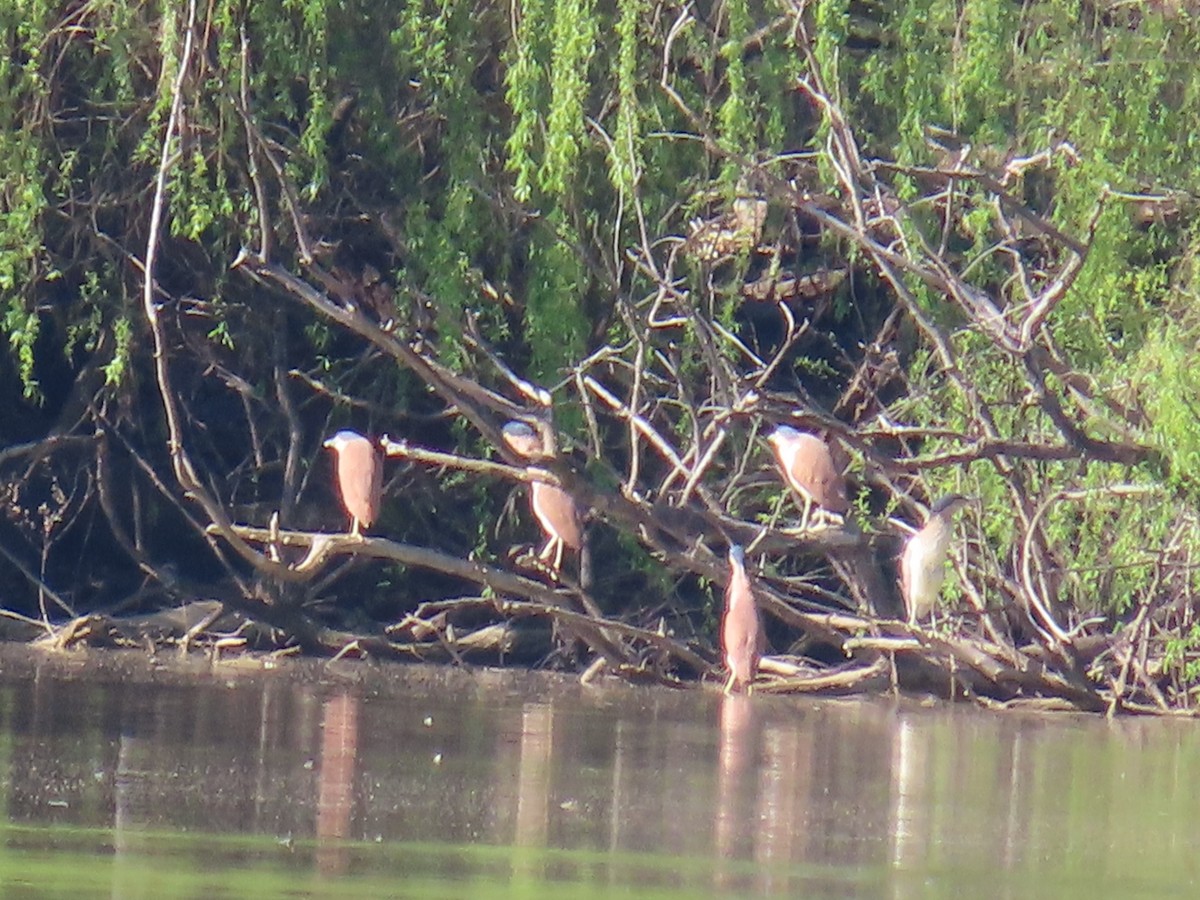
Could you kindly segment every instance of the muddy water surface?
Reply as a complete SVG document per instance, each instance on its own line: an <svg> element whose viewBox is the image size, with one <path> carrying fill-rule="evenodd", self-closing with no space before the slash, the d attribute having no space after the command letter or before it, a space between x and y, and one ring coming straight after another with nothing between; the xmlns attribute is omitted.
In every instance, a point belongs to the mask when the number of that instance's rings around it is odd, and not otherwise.
<svg viewBox="0 0 1200 900"><path fill-rule="evenodd" d="M580 687L575 680L534 673L290 661L265 669L260 663L150 662L143 654L49 657L19 648L0 648L0 880L4 895L214 896L647 897L749 896L932 897L1200 896L1200 724L1161 721L1027 716L883 702L745 698L614 685Z"/></svg>

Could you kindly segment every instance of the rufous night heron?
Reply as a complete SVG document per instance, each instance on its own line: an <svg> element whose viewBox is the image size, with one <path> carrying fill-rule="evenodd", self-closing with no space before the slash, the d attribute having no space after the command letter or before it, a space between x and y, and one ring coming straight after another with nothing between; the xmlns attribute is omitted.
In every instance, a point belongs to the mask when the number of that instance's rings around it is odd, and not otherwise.
<svg viewBox="0 0 1200 900"><path fill-rule="evenodd" d="M557 573L561 566L564 546L576 551L582 550L583 542L582 528L577 508L572 498L561 487L533 479L529 487L530 507L548 540L537 556L544 561L553 557L553 569ZM505 441L512 450L523 459L530 461L546 459L550 454L542 439L532 427L521 421L511 421L504 426L502 433Z"/></svg>
<svg viewBox="0 0 1200 900"><path fill-rule="evenodd" d="M933 612L945 575L945 568L952 534L954 513L970 502L967 497L955 494L944 497L934 503L924 526L909 537L902 553L900 562L901 590L909 625L913 626Z"/></svg>
<svg viewBox="0 0 1200 900"><path fill-rule="evenodd" d="M836 464L829 445L821 437L781 424L768 436L767 440L775 454L778 465L787 483L804 503L800 526L801 530L807 529L814 505L828 513L844 516L850 507L844 477Z"/></svg>
<svg viewBox="0 0 1200 900"><path fill-rule="evenodd" d="M765 635L760 611L754 596L751 580L745 568L744 549L734 543L729 550L730 574L725 593L725 607L721 630L721 644L726 666L729 672L724 688L726 694L735 689L749 691L756 675L760 659L765 648Z"/></svg>
<svg viewBox="0 0 1200 900"><path fill-rule="evenodd" d="M370 527L377 518L381 504L383 467L380 451L376 444L354 431L342 430L324 442L324 446L334 451L336 463L336 480L343 506L351 518L351 535L361 537L363 529Z"/></svg>

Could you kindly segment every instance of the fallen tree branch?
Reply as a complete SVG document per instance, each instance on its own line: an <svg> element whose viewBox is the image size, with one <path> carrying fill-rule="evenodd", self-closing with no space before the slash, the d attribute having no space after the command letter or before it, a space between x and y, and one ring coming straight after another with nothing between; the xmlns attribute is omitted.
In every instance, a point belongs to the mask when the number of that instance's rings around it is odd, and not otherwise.
<svg viewBox="0 0 1200 900"><path fill-rule="evenodd" d="M270 528L234 526L240 538L262 544L273 542L285 546L308 547L307 565L302 574L308 578L318 567L318 563L309 561L317 554L312 548L319 546L320 561L336 555L351 554L355 556L389 560L411 566L434 570L482 585L496 592L514 594L536 601L550 608L571 612L570 604L582 602L576 591L556 591L534 581L495 567L421 547L396 542L380 537L357 537L353 535L287 531L273 532ZM596 651L618 666L629 663L628 654L605 635L601 626L591 619L589 624L573 623L573 629Z"/></svg>

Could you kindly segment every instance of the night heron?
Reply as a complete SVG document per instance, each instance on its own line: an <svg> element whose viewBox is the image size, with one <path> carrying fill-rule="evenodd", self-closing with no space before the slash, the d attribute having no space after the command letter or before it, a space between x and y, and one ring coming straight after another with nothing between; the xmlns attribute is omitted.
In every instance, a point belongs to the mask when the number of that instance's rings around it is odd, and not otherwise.
<svg viewBox="0 0 1200 900"><path fill-rule="evenodd" d="M804 502L800 528L804 531L808 526L813 507L844 517L850 506L842 473L836 464L830 446L821 437L781 424L767 438L786 481Z"/></svg>
<svg viewBox="0 0 1200 900"><path fill-rule="evenodd" d="M560 487L534 479L530 484L530 507L547 538L547 542L537 556L544 561L553 557L553 570L559 571L565 546L579 552L583 545L582 528L577 508L572 498ZM505 425L502 432L505 441L516 454L529 462L549 457L551 453L535 430L524 422L512 421Z"/></svg>
<svg viewBox="0 0 1200 900"><path fill-rule="evenodd" d="M745 568L744 551L740 545L733 544L729 550L730 575L725 594L725 608L721 631L721 641L724 658L729 672L724 688L726 695L734 688L748 691L755 677L765 644L765 637L761 615L754 597L751 581Z"/></svg>
<svg viewBox="0 0 1200 900"><path fill-rule="evenodd" d="M742 175L737 184L731 210L713 219L693 219L689 224L690 233L684 244L684 251L705 262L714 263L746 251L752 251L759 245L768 211L768 202L762 190L763 175L752 172Z"/></svg>
<svg viewBox="0 0 1200 900"><path fill-rule="evenodd" d="M363 529L370 527L377 518L381 504L382 484L382 459L378 448L372 441L353 431L342 430L324 442L324 446L333 450L336 458L336 480L343 505L351 518L351 534L360 538Z"/></svg>
<svg viewBox="0 0 1200 900"><path fill-rule="evenodd" d="M957 494L944 497L935 502L931 508L927 522L907 540L900 560L901 590L910 627L932 613L945 577L945 569L952 532L954 513L969 502L968 498Z"/></svg>

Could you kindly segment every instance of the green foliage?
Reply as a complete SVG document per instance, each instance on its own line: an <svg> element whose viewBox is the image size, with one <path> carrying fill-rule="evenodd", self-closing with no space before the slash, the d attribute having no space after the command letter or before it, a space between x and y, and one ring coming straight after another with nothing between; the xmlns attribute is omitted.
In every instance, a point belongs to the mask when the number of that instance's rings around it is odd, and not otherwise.
<svg viewBox="0 0 1200 900"><path fill-rule="evenodd" d="M579 158L584 129L584 105L587 94L589 65L595 50L597 25L590 0L559 0L554 5L550 70L550 104L546 119L545 158L540 170L540 185L550 195L566 195L573 180L575 165Z"/></svg>
<svg viewBox="0 0 1200 900"><path fill-rule="evenodd" d="M752 27L746 0L732 0L726 6L729 23L725 44L721 48L720 53L725 62L728 92L718 112L717 121L719 127L718 138L726 149L733 153L744 154L757 146L757 135L754 123L753 99L750 95L746 68L743 58L742 44Z"/></svg>
<svg viewBox="0 0 1200 900"><path fill-rule="evenodd" d="M840 83L843 76L839 60L846 40L849 34L849 0L820 0L814 7L815 54L821 77L826 84L834 88ZM838 98L844 103L846 98Z"/></svg>
<svg viewBox="0 0 1200 900"><path fill-rule="evenodd" d="M2 323L11 349L16 356L24 397L30 400L39 400L41 395L38 383L34 375L35 356L34 350L40 331L40 321L36 313L27 311L17 298L11 298Z"/></svg>
<svg viewBox="0 0 1200 900"><path fill-rule="evenodd" d="M645 0L620 0L616 28L619 41L618 51L614 59L614 75L616 80L618 109L611 152L610 171L613 184L626 204L632 196L644 167L641 116L637 91L639 80L639 25L646 8ZM632 209L627 209L626 216L632 215Z"/></svg>
<svg viewBox="0 0 1200 900"><path fill-rule="evenodd" d="M1018 8L986 0L969 0L961 7L960 40L953 51L953 71L946 81L944 106L950 113L949 123L957 130L993 141L1001 141L1014 132L1013 105L1015 94L1010 76L1012 69L1012 49L1017 41Z"/></svg>
<svg viewBox="0 0 1200 900"><path fill-rule="evenodd" d="M329 9L336 7L327 0L279 0L275 2L250 4L246 7L247 27L256 62L251 74L258 115L267 121L274 119L287 126L297 151L288 155L285 162L288 175L307 200L314 200L328 178L325 150L325 137L330 125L330 65L327 54L329 46ZM226 59L224 91L217 96L227 102L232 100L240 65L238 59ZM229 21L239 21L238 6L229 0ZM226 120L229 127L235 127L236 119L230 114ZM234 44L225 45L232 51Z"/></svg>
<svg viewBox="0 0 1200 900"><path fill-rule="evenodd" d="M506 100L512 112L512 125L506 144L508 169L516 175L514 197L523 203L530 200L537 181L537 156L540 145L540 122L547 92L541 69L549 43L549 4L544 0L529 0L520 5L516 19L516 29L509 46L505 78Z"/></svg>
<svg viewBox="0 0 1200 900"><path fill-rule="evenodd" d="M1168 669L1173 671L1177 682L1186 686L1193 686L1200 683L1200 624L1193 624L1185 634L1171 636L1166 643L1164 663Z"/></svg>
<svg viewBox="0 0 1200 900"><path fill-rule="evenodd" d="M3 326L11 353L16 359L24 397L33 400L41 396L34 375L34 348L41 330L31 288L46 270L40 230L47 201L41 188L44 165L41 149L28 133L39 124L32 120L34 103L46 91L38 70L41 62L39 40L49 12L40 4L14 4L0 11L0 34L5 35L0 61L0 157L5 161L0 170L0 308L4 309Z"/></svg>
<svg viewBox="0 0 1200 900"><path fill-rule="evenodd" d="M473 82L483 49L473 41L461 38L480 26L469 7L459 4L417 4L402 7L389 40L403 70L418 84L422 101L442 129L420 160L399 156L395 161L411 195L403 213L409 253L401 274L404 282L421 293L435 299L439 327L446 340L448 359L456 359L464 314L477 307L482 282L501 278L509 265L502 247L497 248L495 238L502 225L479 189L493 148L487 135L495 128L490 111ZM437 167L441 176L432 191L419 183L425 167ZM495 328L496 322L485 315L485 324Z"/></svg>
<svg viewBox="0 0 1200 900"><path fill-rule="evenodd" d="M530 254L531 273L528 286L526 333L533 353L532 374L545 381L554 382L558 377L557 370L565 360L578 358L583 348L582 340L586 325L580 289L584 276L573 242L568 242L568 226L563 222L560 227L563 236L536 243Z"/></svg>
<svg viewBox="0 0 1200 900"><path fill-rule="evenodd" d="M113 324L113 333L116 344L112 358L104 367L105 383L111 387L120 386L128 374L131 357L130 353L132 338L132 325L128 317L121 317Z"/></svg>
<svg viewBox="0 0 1200 900"><path fill-rule="evenodd" d="M1194 317L1190 320L1170 321L1148 338L1138 357L1139 391L1152 423L1152 433L1158 446L1171 463L1165 476L1172 487L1190 497L1193 503L1200 503L1200 480L1196 475L1200 470L1200 430L1196 427L1200 414L1200 374L1195 363L1197 342L1200 338Z"/></svg>

